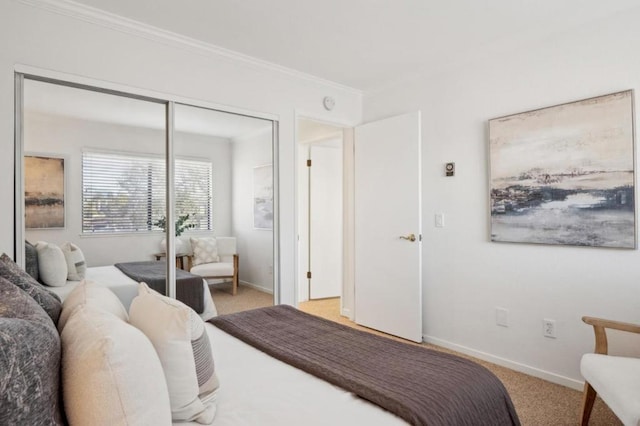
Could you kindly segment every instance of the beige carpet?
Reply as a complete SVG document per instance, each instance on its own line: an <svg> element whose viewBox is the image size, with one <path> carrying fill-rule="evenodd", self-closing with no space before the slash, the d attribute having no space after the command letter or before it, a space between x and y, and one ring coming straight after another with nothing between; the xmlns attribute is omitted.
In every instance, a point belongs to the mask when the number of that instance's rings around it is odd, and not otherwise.
<svg viewBox="0 0 640 426"><path fill-rule="evenodd" d="M523 426L551 426L578 425L581 406L582 393L562 386L464 355L458 354L463 357L474 360L492 371L504 384L510 394ZM339 299L326 299L301 303L299 309L321 317L373 333L383 334L360 326L339 315ZM590 426L616 426L622 424L602 401L597 398L591 417ZM428 344L422 344L422 346L451 353L455 352Z"/></svg>
<svg viewBox="0 0 640 426"><path fill-rule="evenodd" d="M219 315L238 312L261 307L269 306L273 305L273 295L260 291L248 286L240 284L238 288L237 296L231 296L231 283L221 284L210 285L211 294Z"/></svg>

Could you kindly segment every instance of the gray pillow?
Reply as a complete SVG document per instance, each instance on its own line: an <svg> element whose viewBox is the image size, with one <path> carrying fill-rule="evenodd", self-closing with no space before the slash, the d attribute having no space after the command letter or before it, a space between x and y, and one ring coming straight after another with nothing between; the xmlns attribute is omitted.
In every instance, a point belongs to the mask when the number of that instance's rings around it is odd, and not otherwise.
<svg viewBox="0 0 640 426"><path fill-rule="evenodd" d="M59 335L46 312L25 292L4 278L0 278L0 344L0 382L2 390L0 394L0 425L64 425L64 417L61 398L60 379L61 348Z"/></svg>
<svg viewBox="0 0 640 426"><path fill-rule="evenodd" d="M36 247L27 241L25 241L25 268L26 272L30 275L37 281L39 280L38 263L38 256Z"/></svg>
<svg viewBox="0 0 640 426"><path fill-rule="evenodd" d="M0 277L4 278L26 292L30 296L40 305L56 325L59 317L62 305L59 297L46 289L25 271L18 266L13 260L3 253L0 257Z"/></svg>

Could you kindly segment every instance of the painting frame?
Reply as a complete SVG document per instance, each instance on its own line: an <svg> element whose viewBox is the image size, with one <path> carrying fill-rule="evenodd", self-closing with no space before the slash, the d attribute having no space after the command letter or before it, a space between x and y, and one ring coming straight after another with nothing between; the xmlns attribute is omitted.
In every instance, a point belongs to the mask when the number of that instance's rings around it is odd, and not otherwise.
<svg viewBox="0 0 640 426"><path fill-rule="evenodd" d="M274 215L273 204L273 196L274 192L273 188L273 167L271 163L253 167L253 197L252 201L253 215L253 226L255 230L273 230L273 219Z"/></svg>
<svg viewBox="0 0 640 426"><path fill-rule="evenodd" d="M637 249L637 213L635 205L636 190L635 93L631 89L494 118L488 121L489 157L489 194L490 240L494 242Z"/></svg>
<svg viewBox="0 0 640 426"><path fill-rule="evenodd" d="M46 153L24 153L24 210L25 229L66 229L66 160L65 156Z"/></svg>

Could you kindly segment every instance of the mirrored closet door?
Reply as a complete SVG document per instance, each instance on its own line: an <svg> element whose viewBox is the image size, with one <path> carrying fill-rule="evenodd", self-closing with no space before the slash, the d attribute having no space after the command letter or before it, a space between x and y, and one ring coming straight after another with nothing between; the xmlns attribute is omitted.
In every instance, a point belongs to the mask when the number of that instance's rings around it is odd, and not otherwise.
<svg viewBox="0 0 640 426"><path fill-rule="evenodd" d="M276 195L273 162L275 123L268 120L29 76L17 75L17 140L16 231L16 259L23 257L24 266L63 298L84 278L108 284L127 307L137 293L136 282L144 281L159 292L187 299L201 315L209 315L214 308L207 302L213 296L220 314L273 304L276 291L274 237ZM202 290L195 300L184 291L197 282Z"/></svg>
<svg viewBox="0 0 640 426"><path fill-rule="evenodd" d="M206 277L219 313L224 314L273 304L274 281L273 194L273 126L271 121L176 103L175 111L174 154L175 164L175 216L178 224L184 225L176 242L176 251L191 254L188 262L191 273Z"/></svg>

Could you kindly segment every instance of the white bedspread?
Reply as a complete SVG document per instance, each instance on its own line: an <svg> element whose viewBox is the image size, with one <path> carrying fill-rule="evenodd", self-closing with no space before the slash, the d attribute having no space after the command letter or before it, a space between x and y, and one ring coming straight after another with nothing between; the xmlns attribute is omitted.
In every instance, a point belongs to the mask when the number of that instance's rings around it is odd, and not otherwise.
<svg viewBox="0 0 640 426"><path fill-rule="evenodd" d="M356 425L379 426L406 425L404 421L394 415L335 386L273 358L235 338L207 323L206 327L211 341L216 369L221 384L218 394L218 409L212 426L299 426ZM186 423L194 426L198 423Z"/></svg>
<svg viewBox="0 0 640 426"><path fill-rule="evenodd" d="M131 302L137 294L138 289L137 282L127 276L114 266L109 266L93 267L87 268L85 279L96 282L99 285L107 287L114 292L122 302L128 313ZM205 292L204 303L204 311L200 316L205 321L217 315L217 312L208 287L207 281L203 279L203 291ZM48 287L46 288L57 294L63 301L81 281L67 281L66 285L62 287Z"/></svg>

